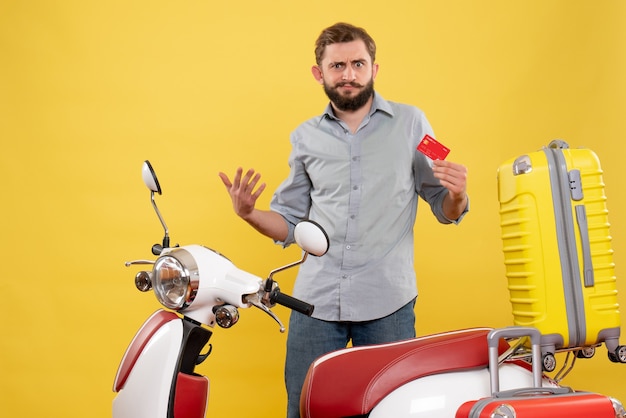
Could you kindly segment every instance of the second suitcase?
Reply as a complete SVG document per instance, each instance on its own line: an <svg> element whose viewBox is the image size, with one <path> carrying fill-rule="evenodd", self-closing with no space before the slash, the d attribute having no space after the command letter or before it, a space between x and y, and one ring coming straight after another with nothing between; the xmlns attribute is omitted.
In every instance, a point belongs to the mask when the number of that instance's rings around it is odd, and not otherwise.
<svg viewBox="0 0 626 418"><path fill-rule="evenodd" d="M541 381L541 366L537 364L541 356L541 350L540 345L541 335L536 328L518 327L510 327L490 331L488 336L489 358L489 367L492 396L477 400L466 402L460 406L456 413L454 418L492 418L496 417L525 418L614 418L618 416L623 416L623 408L620 403L607 396L586 392L576 392L569 388L563 387L542 387ZM499 374L498 343L500 338L520 337L528 334L532 343L533 387L523 388L499 392Z"/></svg>
<svg viewBox="0 0 626 418"><path fill-rule="evenodd" d="M469 402L462 405L456 413L456 418L482 418L505 417L530 418L556 418L560 417L575 418L614 418L616 414L613 404L610 398L599 394L583 392L549 391L520 391L501 392L496 396L479 400L475 402Z"/></svg>

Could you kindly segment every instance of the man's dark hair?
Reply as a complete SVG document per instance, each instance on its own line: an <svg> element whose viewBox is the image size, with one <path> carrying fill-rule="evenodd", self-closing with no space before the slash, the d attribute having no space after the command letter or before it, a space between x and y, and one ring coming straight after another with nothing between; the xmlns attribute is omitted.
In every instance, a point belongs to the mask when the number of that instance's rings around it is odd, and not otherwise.
<svg viewBox="0 0 626 418"><path fill-rule="evenodd" d="M320 65L325 51L326 46L337 43L343 43L350 42L361 39L365 44L373 63L375 62L376 48L376 44L369 34L362 28L346 23L339 22L323 30L316 41L315 48L315 56L317 65Z"/></svg>

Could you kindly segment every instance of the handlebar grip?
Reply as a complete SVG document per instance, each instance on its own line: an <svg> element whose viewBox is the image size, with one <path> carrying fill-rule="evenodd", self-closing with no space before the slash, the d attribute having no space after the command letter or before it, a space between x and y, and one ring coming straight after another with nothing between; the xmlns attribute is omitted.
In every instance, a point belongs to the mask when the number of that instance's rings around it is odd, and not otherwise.
<svg viewBox="0 0 626 418"><path fill-rule="evenodd" d="M305 302L286 294L278 292L274 292L271 298L271 302L274 303L279 304L288 308L309 316L311 316L314 310L314 305Z"/></svg>

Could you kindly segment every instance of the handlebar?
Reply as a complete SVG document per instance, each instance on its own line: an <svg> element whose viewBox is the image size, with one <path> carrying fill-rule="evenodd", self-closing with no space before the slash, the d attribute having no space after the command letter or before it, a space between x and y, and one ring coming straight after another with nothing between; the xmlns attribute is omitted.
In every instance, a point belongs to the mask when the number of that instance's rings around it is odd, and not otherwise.
<svg viewBox="0 0 626 418"><path fill-rule="evenodd" d="M286 294L282 293L279 291L273 291L270 296L270 301L273 305L275 303L296 311L308 316L311 316L314 310L314 306L310 304Z"/></svg>
<svg viewBox="0 0 626 418"><path fill-rule="evenodd" d="M279 324L281 333L285 331L285 328L278 317L272 312L270 308L278 304L303 314L309 316L313 313L314 306L284 293L281 293L277 283L270 278L266 279L257 293L247 295L244 299L244 301L260 309L273 318Z"/></svg>

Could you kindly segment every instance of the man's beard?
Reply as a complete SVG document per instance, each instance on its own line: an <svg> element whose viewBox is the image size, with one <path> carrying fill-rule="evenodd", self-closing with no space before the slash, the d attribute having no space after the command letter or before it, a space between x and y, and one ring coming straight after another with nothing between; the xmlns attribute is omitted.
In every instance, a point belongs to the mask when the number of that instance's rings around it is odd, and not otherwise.
<svg viewBox="0 0 626 418"><path fill-rule="evenodd" d="M373 95L374 93L374 87L373 78L364 86L352 82L340 83L333 87L331 87L324 82L324 91L332 103L341 111L354 111L362 108ZM338 88L345 85L350 85L356 87L364 87L356 96L347 97L342 95L338 90Z"/></svg>

